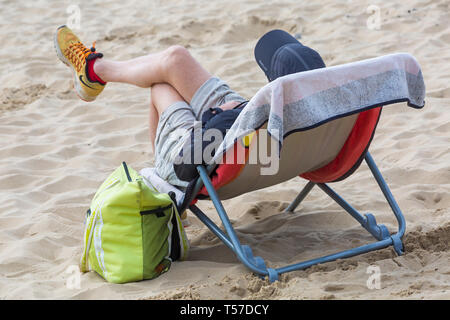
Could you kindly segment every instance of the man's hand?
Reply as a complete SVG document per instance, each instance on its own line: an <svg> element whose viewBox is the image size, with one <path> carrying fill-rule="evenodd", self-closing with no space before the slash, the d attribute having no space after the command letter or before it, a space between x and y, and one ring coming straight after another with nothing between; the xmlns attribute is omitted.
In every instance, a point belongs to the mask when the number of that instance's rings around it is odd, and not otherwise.
<svg viewBox="0 0 450 320"><path fill-rule="evenodd" d="M223 110L228 110L232 109L241 103L237 101L230 101L218 107L219 108L221 108Z"/></svg>

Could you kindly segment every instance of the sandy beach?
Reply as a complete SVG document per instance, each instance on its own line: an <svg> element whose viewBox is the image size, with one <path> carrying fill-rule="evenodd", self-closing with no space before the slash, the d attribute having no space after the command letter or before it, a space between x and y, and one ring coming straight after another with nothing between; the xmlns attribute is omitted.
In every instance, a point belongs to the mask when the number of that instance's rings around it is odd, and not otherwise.
<svg viewBox="0 0 450 320"><path fill-rule="evenodd" d="M0 95L0 299L450 299L450 72L450 4L449 0L375 1L338 0L310 1L165 0L139 1L98 0L21 2L1 0ZM108 283L95 273L82 274L79 285L71 285L81 254L85 213L96 190L108 175L124 161L137 170L154 165L148 131L150 90L111 82L94 103L84 103L74 93L70 70L58 60L53 47L53 36L57 26L78 21L79 29L73 29L87 46L96 41L97 50L110 59L123 60L158 51L175 44L183 45L212 73L224 80L244 97L249 98L268 81L254 60L253 50L258 38L271 29L283 29L298 37L300 41L320 52L326 64L332 66L398 52L409 52L421 65L427 89L425 108L417 110L401 105L384 109L370 150L406 218L405 255L399 256L390 248L282 275L280 281L271 284L250 273L236 258L191 212L188 216L191 225L186 229L192 248L188 261L174 263L170 271L153 280L120 285ZM280 214L306 183L302 178L295 178L284 183L228 200L224 204L242 242L251 245L255 254L264 257L269 265L277 266L333 253L372 241L370 235L317 187L293 214ZM334 186L356 209L373 214L393 232L398 224L364 163L355 174ZM367 283L374 266L381 272L380 288L369 288ZM216 223L220 221L210 201L200 201L199 205Z"/></svg>

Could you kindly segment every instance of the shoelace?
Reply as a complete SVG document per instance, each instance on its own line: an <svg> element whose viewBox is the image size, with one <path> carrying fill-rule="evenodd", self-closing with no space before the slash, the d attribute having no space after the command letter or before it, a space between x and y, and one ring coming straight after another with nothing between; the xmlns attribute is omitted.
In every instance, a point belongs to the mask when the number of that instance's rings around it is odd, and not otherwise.
<svg viewBox="0 0 450 320"><path fill-rule="evenodd" d="M80 72L82 67L83 67L85 60L86 59L93 53L95 53L96 49L95 48L96 42L94 41L92 46L90 49L86 47L80 42L78 42L70 44L66 50L66 56L69 60L74 66L78 73L79 72Z"/></svg>

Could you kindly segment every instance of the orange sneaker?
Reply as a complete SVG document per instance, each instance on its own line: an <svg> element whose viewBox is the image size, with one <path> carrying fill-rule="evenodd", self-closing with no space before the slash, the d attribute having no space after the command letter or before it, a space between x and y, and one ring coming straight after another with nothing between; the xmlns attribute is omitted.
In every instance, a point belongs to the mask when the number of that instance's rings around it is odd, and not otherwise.
<svg viewBox="0 0 450 320"><path fill-rule="evenodd" d="M98 95L102 92L106 84L98 77L93 73L93 63L97 58L101 58L103 54L95 52L95 41L93 47L89 49L83 45L79 39L67 26L63 25L58 28L54 39L54 43L57 54L60 60L72 69L74 80L74 87L78 96L83 100L88 102L95 100Z"/></svg>

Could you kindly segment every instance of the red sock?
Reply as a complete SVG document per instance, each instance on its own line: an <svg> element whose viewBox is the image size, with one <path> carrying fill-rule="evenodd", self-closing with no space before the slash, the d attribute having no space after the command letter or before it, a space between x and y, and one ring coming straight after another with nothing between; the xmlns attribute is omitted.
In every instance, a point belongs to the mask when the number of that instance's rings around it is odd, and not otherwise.
<svg viewBox="0 0 450 320"><path fill-rule="evenodd" d="M104 85L106 84L94 71L94 64L97 59L87 60L88 74L88 76L92 82L98 81L100 83Z"/></svg>

